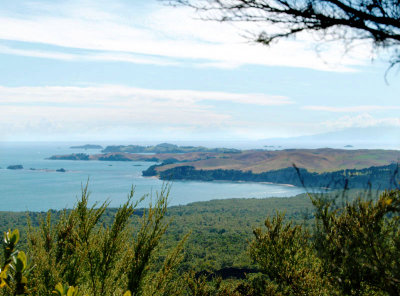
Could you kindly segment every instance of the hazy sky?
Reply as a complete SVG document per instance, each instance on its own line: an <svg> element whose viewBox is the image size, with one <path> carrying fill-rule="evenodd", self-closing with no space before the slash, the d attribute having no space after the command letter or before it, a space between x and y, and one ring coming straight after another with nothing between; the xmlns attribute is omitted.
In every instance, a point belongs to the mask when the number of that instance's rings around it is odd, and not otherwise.
<svg viewBox="0 0 400 296"><path fill-rule="evenodd" d="M108 140L162 139L252 139L306 135L337 130L348 127L387 126L400 126L400 74L391 71L386 84L384 77L388 64L371 52L368 44L358 45L347 54L339 44L332 43L317 47L316 36L303 35L296 39L283 40L269 48L249 42L243 36L254 29L253 25L241 24L232 25L196 20L196 15L188 9L167 7L154 0L74 1L5 1L0 1L2 8L0 12L0 141L27 140Z"/></svg>

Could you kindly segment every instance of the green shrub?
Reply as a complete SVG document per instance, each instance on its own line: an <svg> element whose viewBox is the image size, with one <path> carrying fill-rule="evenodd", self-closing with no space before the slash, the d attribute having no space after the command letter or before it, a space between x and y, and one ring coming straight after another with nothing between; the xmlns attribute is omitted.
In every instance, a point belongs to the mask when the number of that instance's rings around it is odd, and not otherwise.
<svg viewBox="0 0 400 296"><path fill-rule="evenodd" d="M39 228L29 227L28 235L29 251L34 268L29 276L29 282L24 273L28 268L25 263L21 265L20 258L24 263L24 252L17 252L17 269L11 273L12 263L8 258L12 253L17 242L16 235L10 234L9 244L5 244L5 267L9 266L8 275L22 275L22 280L18 281L18 277L14 276L15 280L14 286L7 281L8 289L3 289L3 294L17 295L21 294L38 295L122 295L129 290L134 295L179 295L182 288L179 277L176 276L175 269L181 259L182 241L167 256L161 265L154 265L157 255L161 237L165 233L168 223L165 219L169 186L164 186L157 196L155 205L145 210L140 221L134 221L134 212L139 202L133 203L133 188L125 204L118 209L110 226L106 226L101 220L109 203L88 207L89 194L86 186L82 191L82 196L73 210L63 213L58 221L53 221L50 212L41 222ZM22 282L24 286L18 286Z"/></svg>
<svg viewBox="0 0 400 296"><path fill-rule="evenodd" d="M214 296L343 295L400 295L400 190L384 191L376 199L361 197L345 202L340 206L325 195L310 196L314 208L315 226L303 225L285 221L284 213L265 219L265 229L258 228L253 231L254 236L249 245L249 255L258 268L258 272L247 276L245 280L223 280L219 278L208 278L192 272L185 273L177 269L183 257L183 248L188 235L184 236L173 248L167 251L162 246L162 239L169 225L166 216L169 187L164 185L155 202L136 216L135 211L142 199L133 203L133 189L128 196L127 202L111 215L105 214L108 203L88 207L89 194L86 186L82 191L82 196L74 209L63 212L58 219L53 219L50 212L41 221L39 227L28 226L28 253L17 249L20 239L19 230L5 232L0 277L0 295L53 295L66 296L119 295L123 296L178 295ZM211 254L205 254L209 257L219 253Z"/></svg>

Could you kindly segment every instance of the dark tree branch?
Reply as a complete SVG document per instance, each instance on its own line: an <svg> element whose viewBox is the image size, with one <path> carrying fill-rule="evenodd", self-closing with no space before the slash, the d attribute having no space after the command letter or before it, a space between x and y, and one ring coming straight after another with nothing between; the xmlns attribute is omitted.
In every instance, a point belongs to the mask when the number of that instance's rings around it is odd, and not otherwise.
<svg viewBox="0 0 400 296"><path fill-rule="evenodd" d="M357 40L370 40L375 48L387 48L394 49L392 58L390 62L391 67L399 63L400 59L398 48L400 47L400 0L268 0L160 0L173 5L181 5L191 7L202 13L203 19L225 22L256 22L268 25L284 25L279 32L268 32L268 26L261 28L255 34L254 41L268 45L273 41L296 35L301 32L320 32L324 33L325 38L332 37L347 44ZM335 32L334 29L340 29Z"/></svg>

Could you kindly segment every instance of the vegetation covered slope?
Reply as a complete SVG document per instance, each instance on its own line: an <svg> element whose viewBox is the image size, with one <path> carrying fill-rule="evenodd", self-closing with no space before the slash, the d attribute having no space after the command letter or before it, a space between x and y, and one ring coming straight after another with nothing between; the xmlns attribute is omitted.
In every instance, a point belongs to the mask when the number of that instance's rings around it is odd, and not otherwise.
<svg viewBox="0 0 400 296"><path fill-rule="evenodd" d="M311 214L312 206L310 199L304 194L295 197L285 198L249 199L231 199L192 203L187 205L169 207L166 216L171 221L162 242L172 248L187 233L191 232L185 247L185 257L180 268L187 271L192 269L196 271L207 270L213 271L229 267L250 267L251 265L246 252L247 248L247 242L251 237L253 229L262 223L267 215L271 215L278 211L286 211L287 216L299 223L312 218ZM45 217L47 213L31 212L0 212L0 231L4 232L9 229L18 228L22 234L23 249L26 250L26 232L28 215L32 226L39 227L41 218ZM118 210L114 208L106 208L101 220L105 225L110 225ZM143 213L144 209L136 209L133 219L133 223L138 223L138 219ZM52 218L56 221L61 217L63 211L51 211Z"/></svg>
<svg viewBox="0 0 400 296"><path fill-rule="evenodd" d="M179 166L159 172L157 172L158 165L153 165L143 172L143 176L153 176L157 175L164 180L189 180L212 181L216 180L231 181L266 182L281 184L290 184L295 186L318 187L334 189L347 188L364 188L367 186L374 188L396 188L399 182L398 169L398 165L394 163L389 165L383 166L372 167L361 169L349 169L332 172L318 173L313 173L302 168L292 167L260 173L252 173L251 171L229 170L220 169L210 170L196 169L192 166Z"/></svg>
<svg viewBox="0 0 400 296"><path fill-rule="evenodd" d="M234 280L213 280L190 271L181 264L184 255L189 262L195 259L188 251L192 245L197 245L202 242L188 240L184 248L186 226L198 224L212 229L209 234L215 234L224 243L213 250L201 245L196 248L204 250L209 261L221 254L229 255L235 247L247 244L244 237L232 237L224 241L223 236L230 231L230 222L226 220L225 205L221 206L219 201L212 201L208 208L200 203L189 206L204 210L193 214L198 216L194 222L178 220L188 214L180 207L175 207L175 216L182 232L173 231L174 223L169 226L171 232L166 232L168 228L164 194L160 194L154 207L136 212L130 196L128 202L110 216L106 215L106 204L91 208L87 208L87 190L83 192L82 199L74 209L61 213L54 219L50 213L36 228L33 224L28 228L28 253L18 250L19 236L18 231L7 231L3 245L0 278L0 295L205 295L227 296L274 295L398 295L400 278L398 259L400 255L400 190L382 192L377 199L365 193L363 197L347 199L345 193L340 200L334 195L314 195L306 201L305 196L295 197L299 205L289 208L293 214L299 209L309 209L308 216L301 210L305 223L288 222L283 214L266 214L265 228L255 228L250 243L247 248L252 269L247 277ZM228 213L236 213L229 219L235 221L231 225L246 232L252 220L245 221L241 218L259 212L257 200L250 200L249 213L241 202L232 205ZM284 204L295 203L290 199L282 199ZM235 262L224 262L229 266L234 266ZM137 230L131 232L130 224ZM208 221L210 216L214 218L212 223ZM273 199L271 205L280 201ZM212 214L215 205L218 210ZM169 244L175 245L171 250Z"/></svg>

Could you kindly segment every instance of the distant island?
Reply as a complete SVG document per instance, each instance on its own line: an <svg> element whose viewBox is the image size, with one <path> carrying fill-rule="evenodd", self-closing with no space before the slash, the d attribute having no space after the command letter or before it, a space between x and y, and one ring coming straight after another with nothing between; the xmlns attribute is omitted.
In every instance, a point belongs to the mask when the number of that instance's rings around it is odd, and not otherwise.
<svg viewBox="0 0 400 296"><path fill-rule="evenodd" d="M353 148L353 145L346 145L343 147L348 148Z"/></svg>
<svg viewBox="0 0 400 296"><path fill-rule="evenodd" d="M143 161L156 163L142 172L143 176L155 176L164 180L192 180L211 181L216 180L254 182L267 182L300 186L339 188L345 186L346 180L352 180L349 186L353 188L360 188L361 185L366 186L370 180L375 180L372 187L377 188L393 181L393 178L397 171L397 161L400 157L400 151L394 150L374 150L362 149L356 150L323 148L319 149L252 150L235 150L231 152L226 148L216 148L193 152L170 152L175 150L181 151L199 149L204 147L181 146L169 144L160 144L160 145L144 147L140 146L109 146L102 151L118 151L90 155L83 153L77 153L65 155L55 155L48 158L54 160ZM146 153L142 151L154 151L158 149L169 152L159 153ZM133 151L142 147L138 153L126 152ZM294 163L298 169L294 168ZM303 180L299 179L300 175Z"/></svg>
<svg viewBox="0 0 400 296"><path fill-rule="evenodd" d="M23 169L23 165L11 165L7 167L7 169L12 170L18 170Z"/></svg>
<svg viewBox="0 0 400 296"><path fill-rule="evenodd" d="M33 171L48 172L60 172L64 173L68 171L67 170L63 168L57 169L56 170L44 168L31 168L33 167L29 168L29 171ZM22 170L24 169L23 165L11 165L7 167L7 169L12 170Z"/></svg>
<svg viewBox="0 0 400 296"><path fill-rule="evenodd" d="M52 156L49 158L47 159L54 160L89 160L89 155L84 153L72 153L74 154L62 155Z"/></svg>
<svg viewBox="0 0 400 296"><path fill-rule="evenodd" d="M227 153L240 153L241 151L237 149L227 148L208 148L201 146L180 146L172 144L166 143L163 143L153 146L127 145L127 146L122 145L116 146L108 146L101 151L104 153L113 153L117 152L128 153L179 153L202 152Z"/></svg>
<svg viewBox="0 0 400 296"><path fill-rule="evenodd" d="M104 148L100 145L90 144L85 144L87 145L75 146L71 146L70 149L86 149L84 150L93 149L102 149Z"/></svg>

